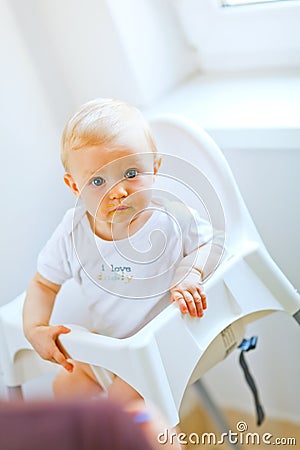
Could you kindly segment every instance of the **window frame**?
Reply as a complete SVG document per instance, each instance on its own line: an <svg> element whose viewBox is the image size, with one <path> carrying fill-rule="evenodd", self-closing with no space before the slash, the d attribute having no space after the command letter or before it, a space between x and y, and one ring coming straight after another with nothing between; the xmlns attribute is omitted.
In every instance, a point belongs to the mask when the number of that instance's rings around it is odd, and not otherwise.
<svg viewBox="0 0 300 450"><path fill-rule="evenodd" d="M223 5L221 6L228 7L234 7L243 6L251 4L255 4L257 5L265 3L278 2L286 1L290 1L292 0L219 0ZM234 1L237 2L242 2L242 3L225 4L228 2ZM297 1L299 0L295 0Z"/></svg>
<svg viewBox="0 0 300 450"><path fill-rule="evenodd" d="M223 6L219 0L171 0L175 7L185 35L189 43L195 50L198 57L198 65L204 72L213 72L238 70L242 71L253 69L269 69L300 68L300 35L299 31L300 13L300 1L291 0L282 2L274 2L233 6Z"/></svg>

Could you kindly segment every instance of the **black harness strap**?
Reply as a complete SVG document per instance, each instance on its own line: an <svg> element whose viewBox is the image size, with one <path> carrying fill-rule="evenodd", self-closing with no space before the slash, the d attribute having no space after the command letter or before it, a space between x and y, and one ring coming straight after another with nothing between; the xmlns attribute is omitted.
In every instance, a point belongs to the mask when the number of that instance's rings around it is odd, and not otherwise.
<svg viewBox="0 0 300 450"><path fill-rule="evenodd" d="M261 425L265 417L265 414L259 399L259 397L255 382L250 372L247 364L245 358L244 353L255 348L257 341L257 336L254 336L249 339L243 339L242 343L238 346L241 350L239 361L244 373L245 378L252 392L254 397L257 416L257 425Z"/></svg>

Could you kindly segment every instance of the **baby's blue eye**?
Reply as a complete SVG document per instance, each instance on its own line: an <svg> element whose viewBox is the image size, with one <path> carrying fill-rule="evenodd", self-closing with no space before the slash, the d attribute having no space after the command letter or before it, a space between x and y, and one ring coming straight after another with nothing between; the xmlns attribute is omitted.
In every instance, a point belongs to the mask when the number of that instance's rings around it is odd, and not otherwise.
<svg viewBox="0 0 300 450"><path fill-rule="evenodd" d="M105 182L105 180L101 177L97 177L93 179L91 183L95 186L98 187L104 184Z"/></svg>
<svg viewBox="0 0 300 450"><path fill-rule="evenodd" d="M137 176L138 174L138 170L136 169L128 169L125 173L125 178L133 178Z"/></svg>

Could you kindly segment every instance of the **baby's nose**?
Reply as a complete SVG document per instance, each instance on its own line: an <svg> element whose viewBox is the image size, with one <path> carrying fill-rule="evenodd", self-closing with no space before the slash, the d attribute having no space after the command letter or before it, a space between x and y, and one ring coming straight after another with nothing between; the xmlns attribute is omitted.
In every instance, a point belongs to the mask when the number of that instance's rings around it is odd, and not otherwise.
<svg viewBox="0 0 300 450"><path fill-rule="evenodd" d="M126 197L128 196L128 193L124 186L122 182L118 183L110 189L109 194L109 198L112 199L116 199Z"/></svg>

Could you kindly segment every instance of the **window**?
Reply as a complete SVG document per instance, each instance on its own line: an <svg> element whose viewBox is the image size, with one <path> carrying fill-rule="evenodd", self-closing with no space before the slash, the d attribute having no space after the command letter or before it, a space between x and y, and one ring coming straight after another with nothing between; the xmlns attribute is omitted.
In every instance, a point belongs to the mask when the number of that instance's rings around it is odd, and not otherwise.
<svg viewBox="0 0 300 450"><path fill-rule="evenodd" d="M290 0L221 0L222 6L236 6L252 4L266 3L273 2L277 2L292 1Z"/></svg>
<svg viewBox="0 0 300 450"><path fill-rule="evenodd" d="M300 0L294 0L170 0L176 6L176 10L187 40L197 53L199 66L204 72L237 71L265 69L300 68L300 35L299 31L300 11Z"/></svg>

